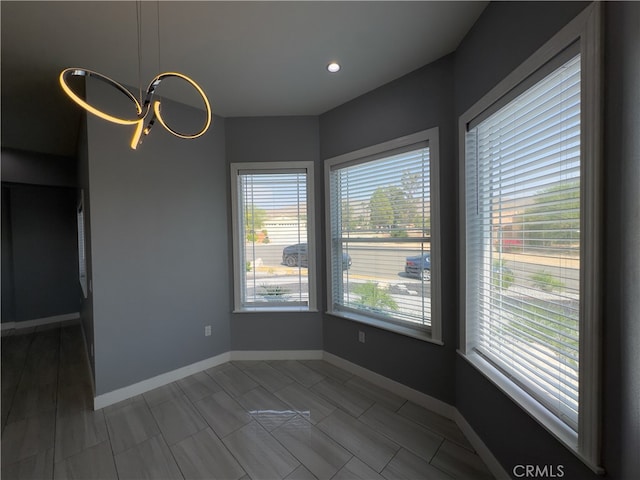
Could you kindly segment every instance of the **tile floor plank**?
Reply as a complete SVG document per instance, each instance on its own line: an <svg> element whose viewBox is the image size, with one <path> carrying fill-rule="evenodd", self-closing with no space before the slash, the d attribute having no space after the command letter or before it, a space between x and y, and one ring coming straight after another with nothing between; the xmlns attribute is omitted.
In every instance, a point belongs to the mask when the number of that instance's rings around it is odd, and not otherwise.
<svg viewBox="0 0 640 480"><path fill-rule="evenodd" d="M42 414L15 422L7 424L3 432L1 449L2 465L4 465L25 459L54 448L55 420L55 411L50 411Z"/></svg>
<svg viewBox="0 0 640 480"><path fill-rule="evenodd" d="M351 389L343 384L331 379L326 379L312 386L311 390L351 415L357 418L361 415L374 404L374 400L369 398L357 391Z"/></svg>
<svg viewBox="0 0 640 480"><path fill-rule="evenodd" d="M480 480L488 480L494 478L479 456L456 444L446 440L431 462L432 465L456 478Z"/></svg>
<svg viewBox="0 0 640 480"><path fill-rule="evenodd" d="M262 387L258 387L237 398L237 402L257 421L268 431L273 430L296 416L296 412L287 404Z"/></svg>
<svg viewBox="0 0 640 480"><path fill-rule="evenodd" d="M222 391L222 387L215 382L211 377L204 372L200 372L178 381L178 384L182 390L193 403L209 395Z"/></svg>
<svg viewBox="0 0 640 480"><path fill-rule="evenodd" d="M357 457L353 457L333 478L332 480L386 480L382 476Z"/></svg>
<svg viewBox="0 0 640 480"><path fill-rule="evenodd" d="M307 469L302 465L295 470L284 479L287 480L317 480L317 478Z"/></svg>
<svg viewBox="0 0 640 480"><path fill-rule="evenodd" d="M438 434L472 451L473 448L460 429L453 420L444 417L436 413L418 405L412 402L408 402L398 410L398 414L437 433Z"/></svg>
<svg viewBox="0 0 640 480"><path fill-rule="evenodd" d="M160 433L157 424L146 403L142 401L138 401L106 414L106 421L114 455L125 451L146 440Z"/></svg>
<svg viewBox="0 0 640 480"><path fill-rule="evenodd" d="M219 437L223 437L247 424L253 420L250 414L244 409L233 399L224 390L204 398L196 403L196 407L207 423Z"/></svg>
<svg viewBox="0 0 640 480"><path fill-rule="evenodd" d="M207 424L185 395L181 396L162 403L151 408L151 412L157 423L168 445L172 445L206 428Z"/></svg>
<svg viewBox="0 0 640 480"><path fill-rule="evenodd" d="M317 424L318 428L335 440L346 449L366 463L379 473L393 457L400 447L385 436L340 410L337 410Z"/></svg>
<svg viewBox="0 0 640 480"><path fill-rule="evenodd" d="M175 461L172 454L161 435L156 435L115 456L115 462L119 480L139 480L143 479L156 480L183 480L184 478Z"/></svg>
<svg viewBox="0 0 640 480"><path fill-rule="evenodd" d="M431 465L426 461L403 448L397 454L389 463L381 473L383 477L389 480L412 480L416 479L425 480L455 480L453 477Z"/></svg>
<svg viewBox="0 0 640 480"><path fill-rule="evenodd" d="M340 383L344 383L354 376L350 373L329 363L322 360L303 360L302 363L313 370L326 377L332 378L334 380Z"/></svg>
<svg viewBox="0 0 640 480"><path fill-rule="evenodd" d="M293 472L300 464L297 459L261 426L255 421L223 438L223 442L239 462L252 480L266 480L281 479Z"/></svg>
<svg viewBox="0 0 640 480"><path fill-rule="evenodd" d="M55 450L55 459L56 463L61 461L70 456L80 452L88 448L109 440L107 430L106 422L103 411L83 411L57 419L56 427Z"/></svg>
<svg viewBox="0 0 640 480"><path fill-rule="evenodd" d="M233 396L238 396L258 386L256 382L231 363L228 363L206 370L206 373L210 376L226 391Z"/></svg>
<svg viewBox="0 0 640 480"><path fill-rule="evenodd" d="M177 463L186 480L237 480L244 476L245 472L239 464L211 429L205 429L171 447L173 453Z"/></svg>
<svg viewBox="0 0 640 480"><path fill-rule="evenodd" d="M243 367L242 371L267 390L272 393L281 389L294 382L292 378L269 365L268 363L260 361L261 362L246 362L247 364Z"/></svg>
<svg viewBox="0 0 640 480"><path fill-rule="evenodd" d="M57 387L56 383L49 383L47 384L39 384L25 388L17 388L12 401L13 406L7 420L9 423L25 419L30 417L37 416L42 413L56 409Z"/></svg>
<svg viewBox="0 0 640 480"><path fill-rule="evenodd" d="M268 363L272 366L290 377L295 381L303 386L308 388L321 381L325 378L324 376L303 364L302 362L294 360L287 360L283 361L273 361Z"/></svg>
<svg viewBox="0 0 640 480"><path fill-rule="evenodd" d="M444 440L443 437L414 423L407 419L389 410L384 406L376 404L364 413L359 419L373 429L384 434L398 444L429 462L433 457Z"/></svg>
<svg viewBox="0 0 640 480"><path fill-rule="evenodd" d="M3 466L0 474L0 478L14 480L33 480L52 479L54 468L54 463L53 459L54 453L53 449L46 450L17 462Z"/></svg>
<svg viewBox="0 0 640 480"><path fill-rule="evenodd" d="M272 432L273 436L290 452L316 477L320 480L329 480L352 458L351 454L332 439L301 417L297 416Z"/></svg>
<svg viewBox="0 0 640 480"><path fill-rule="evenodd" d="M84 450L63 460L64 461L55 464L55 471L54 480L117 480L118 478L113 455L108 441L105 441Z"/></svg>
<svg viewBox="0 0 640 480"><path fill-rule="evenodd" d="M361 378L355 376L344 384L368 398L373 400L377 403L381 404L393 411L395 411L401 407L406 401L405 399L399 396L394 393L377 386Z"/></svg>
<svg viewBox="0 0 640 480"><path fill-rule="evenodd" d="M144 393L142 395L150 407L154 407L160 404L176 398L180 398L184 393L176 381L154 389Z"/></svg>
<svg viewBox="0 0 640 480"><path fill-rule="evenodd" d="M313 424L316 424L335 410L336 406L327 401L307 388L299 384L290 384L275 393L275 396L282 400L300 415Z"/></svg>

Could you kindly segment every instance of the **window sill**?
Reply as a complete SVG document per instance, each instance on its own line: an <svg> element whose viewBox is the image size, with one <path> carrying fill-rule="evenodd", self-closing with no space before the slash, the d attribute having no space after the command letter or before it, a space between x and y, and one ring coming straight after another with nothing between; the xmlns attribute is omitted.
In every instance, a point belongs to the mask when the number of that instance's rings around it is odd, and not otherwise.
<svg viewBox="0 0 640 480"><path fill-rule="evenodd" d="M256 306L254 307L246 307L242 309L235 309L231 312L235 314L257 313L280 312L284 312L309 313L320 312L316 309L311 309L307 307L297 306Z"/></svg>
<svg viewBox="0 0 640 480"><path fill-rule="evenodd" d="M441 340L432 338L430 328L414 328L389 322L364 315L356 313L344 311L327 311L326 313L333 316L357 322L395 333L438 345L443 346L444 344Z"/></svg>
<svg viewBox="0 0 640 480"><path fill-rule="evenodd" d="M494 385L499 389L536 421L584 463L595 473L600 475L604 474L604 469L580 453L578 449L578 434L512 381L508 377L477 353L465 354L462 350L457 350L460 355L481 373Z"/></svg>

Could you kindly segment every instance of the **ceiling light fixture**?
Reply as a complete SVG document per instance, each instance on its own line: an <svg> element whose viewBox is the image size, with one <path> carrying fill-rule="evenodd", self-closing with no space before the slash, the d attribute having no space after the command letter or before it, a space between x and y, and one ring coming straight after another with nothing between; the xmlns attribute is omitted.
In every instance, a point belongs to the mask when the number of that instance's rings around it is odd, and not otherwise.
<svg viewBox="0 0 640 480"><path fill-rule="evenodd" d="M82 68L67 68L60 73L59 80L62 89L73 101L86 110L104 120L121 125L136 125L136 129L130 143L131 148L135 150L149 133L156 120L170 133L180 138L191 139L199 137L207 131L212 121L212 115L210 103L205 93L199 85L186 75L175 72L165 72L158 75L152 80L147 89L144 102L138 100L132 93L119 83L97 72ZM200 131L192 134L181 133L169 127L161 113L161 100L152 100L156 89L164 79L169 77L176 77L185 81L193 87L202 98L205 108L206 117L204 125ZM108 114L91 105L74 92L68 84L69 78L74 76L91 77L110 85L130 99L134 103L135 113L131 118L123 118ZM140 21L138 17L138 72L140 77L141 54L140 49ZM158 44L159 42L159 12L158 14Z"/></svg>
<svg viewBox="0 0 640 480"><path fill-rule="evenodd" d="M334 62L327 64L327 70L332 73L335 73L339 71L341 67L338 63Z"/></svg>
<svg viewBox="0 0 640 480"><path fill-rule="evenodd" d="M124 125L137 125L136 129L130 143L131 148L135 150L142 142L145 136L149 134L152 127L157 119L162 126L173 135L185 139L192 139L203 135L208 129L212 120L211 108L207 96L197 83L185 75L175 72L167 72L157 75L148 86L145 100L142 106L133 94L123 86L115 81L97 72L82 68L67 68L61 72L59 79L62 89L76 103L89 112L109 122ZM184 80L195 88L202 98L206 112L206 118L203 128L195 134L185 134L177 131L168 126L161 113L161 103L158 99L152 102L155 90L163 79L168 77L177 77ZM69 87L68 79L73 76L80 76L96 78L112 86L129 98L133 102L136 113L132 118L122 118L105 113L86 102Z"/></svg>

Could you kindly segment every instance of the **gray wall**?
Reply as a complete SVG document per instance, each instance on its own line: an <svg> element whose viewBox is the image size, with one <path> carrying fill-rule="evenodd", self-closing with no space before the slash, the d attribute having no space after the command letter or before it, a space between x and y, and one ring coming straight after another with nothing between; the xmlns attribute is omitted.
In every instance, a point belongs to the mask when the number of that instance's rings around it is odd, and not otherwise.
<svg viewBox="0 0 640 480"><path fill-rule="evenodd" d="M3 286L2 293L3 312L2 321L25 321L79 312L80 303L79 295L76 220L75 210L76 196L74 188L19 184L3 184L2 267Z"/></svg>
<svg viewBox="0 0 640 480"><path fill-rule="evenodd" d="M324 237L320 222L322 201L320 185L321 171L318 158L319 144L318 117L263 117L259 118L233 118L227 120L227 131L226 142L228 163L276 161L315 161L316 235L321 242ZM240 313L231 315L231 350L318 350L322 348L322 318L319 312L280 312L276 313ZM318 243L317 265L324 266L321 243ZM318 291L319 306L324 296L322 287ZM229 244L232 245L231 223L229 223ZM229 253L229 270L233 268L231 260L232 252L230 248ZM230 178L230 171L227 167L225 180ZM233 305L233 292L230 292L229 302ZM231 197L227 206L230 211Z"/></svg>
<svg viewBox="0 0 640 480"><path fill-rule="evenodd" d="M606 4L606 70L605 83L606 87L605 128L606 253L605 332L604 404L605 408L604 429L607 442L604 451L605 464L612 478L634 479L640 477L640 376L640 192L640 77L640 2L611 2Z"/></svg>
<svg viewBox="0 0 640 480"><path fill-rule="evenodd" d="M78 135L77 156L77 194L79 203L81 194L84 200L85 236L85 252L87 279L87 288L86 297L81 293L80 314L87 351L91 366L93 380L95 385L94 329L93 316L93 284L91 220L91 193L89 179L89 159L86 114L83 114Z"/></svg>
<svg viewBox="0 0 640 480"><path fill-rule="evenodd" d="M455 176L453 98L453 56L450 55L326 113L320 116L320 151L322 160L338 155L432 127L440 127L441 203L445 209L441 215L442 273L443 347L329 315L324 316L324 350L407 385L450 404L454 402L454 382L453 367L455 354L456 286L455 215L456 201L455 190L456 180ZM358 342L358 330L365 331L367 341L364 345Z"/></svg>
<svg viewBox="0 0 640 480"><path fill-rule="evenodd" d="M13 265L13 245L11 231L11 212L10 203L11 193L9 188L3 185L1 191L2 195L1 200L1 226L2 230L1 243L1 322L11 322L15 320L15 313L13 279L14 274Z"/></svg>
<svg viewBox="0 0 640 480"><path fill-rule="evenodd" d="M5 147L3 142L1 157L2 202L2 322L31 320L78 312L80 287L78 282L74 191L76 184L76 167L74 157L69 157L24 151Z"/></svg>
<svg viewBox="0 0 640 480"><path fill-rule="evenodd" d="M71 156L60 156L6 148L2 146L2 181L7 182L37 185L54 186L75 187L77 179L76 159Z"/></svg>
<svg viewBox="0 0 640 480"><path fill-rule="evenodd" d="M91 116L87 120L88 172L91 201L91 252L93 284L93 313L96 393L99 395L214 356L229 351L230 273L228 261L228 185L225 160L225 121L217 117L208 133L198 139L182 140L167 133L158 122L144 144L135 152L128 146L134 128L116 125ZM171 124L177 126L202 117L202 111L165 101L165 113L171 111ZM96 97L105 93L88 84L88 97L92 102L109 100ZM212 325L212 336L204 337L205 325Z"/></svg>
<svg viewBox="0 0 640 480"><path fill-rule="evenodd" d="M640 110L638 94L640 60L638 55L639 3L606 2L606 65L605 170L606 244L604 263L606 267L605 293L603 389L604 463L608 478L627 479L638 478L640 471L637 453L640 449L639 432L640 377L638 371L640 348L638 288L639 272L638 241L640 233L637 188L640 183L638 168L638 138ZM456 116L462 113L570 20L585 6L581 3L522 3L499 2L490 4L456 52ZM456 360L456 406L509 473L516 464L564 465L564 478L575 479L599 478L463 359Z"/></svg>

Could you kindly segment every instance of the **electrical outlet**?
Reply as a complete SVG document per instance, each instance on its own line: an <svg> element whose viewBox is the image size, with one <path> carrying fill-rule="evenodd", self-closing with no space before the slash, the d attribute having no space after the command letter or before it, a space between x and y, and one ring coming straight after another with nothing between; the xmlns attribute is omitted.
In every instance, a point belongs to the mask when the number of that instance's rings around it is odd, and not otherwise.
<svg viewBox="0 0 640 480"><path fill-rule="evenodd" d="M205 326L205 336L211 336L212 330L210 325L206 325L208 326Z"/></svg>
<svg viewBox="0 0 640 480"><path fill-rule="evenodd" d="M358 336L358 341L362 343L365 343L365 332L361 331L359 331Z"/></svg>

